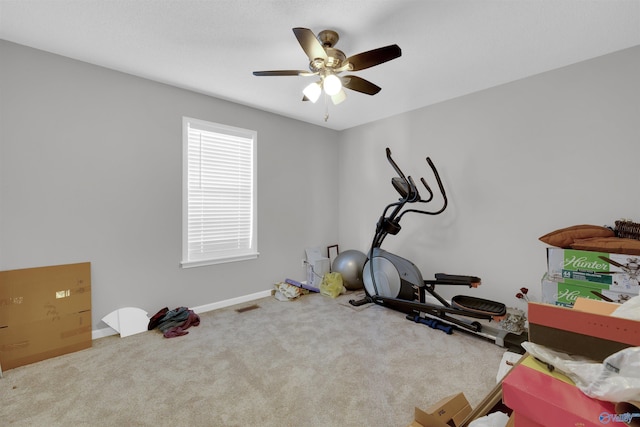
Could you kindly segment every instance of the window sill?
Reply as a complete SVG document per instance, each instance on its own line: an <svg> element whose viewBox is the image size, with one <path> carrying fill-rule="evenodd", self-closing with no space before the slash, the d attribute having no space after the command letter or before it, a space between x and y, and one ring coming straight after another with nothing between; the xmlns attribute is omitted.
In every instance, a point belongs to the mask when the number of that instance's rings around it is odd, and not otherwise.
<svg viewBox="0 0 640 427"><path fill-rule="evenodd" d="M258 258L259 254L258 252L247 254L214 259L203 260L193 261L182 261L180 264L181 268L191 268L212 265L227 263L250 260Z"/></svg>

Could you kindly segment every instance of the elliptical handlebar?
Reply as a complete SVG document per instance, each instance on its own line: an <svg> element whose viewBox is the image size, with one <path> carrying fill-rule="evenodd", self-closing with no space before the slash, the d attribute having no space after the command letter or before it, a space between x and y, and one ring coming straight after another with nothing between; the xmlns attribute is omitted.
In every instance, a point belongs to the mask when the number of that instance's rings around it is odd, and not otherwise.
<svg viewBox="0 0 640 427"><path fill-rule="evenodd" d="M403 172L402 171L393 159L392 154L390 148L386 147L386 156L388 161L392 166L396 172L402 179L406 181L407 180Z"/></svg>
<svg viewBox="0 0 640 427"><path fill-rule="evenodd" d="M437 169L432 161L430 157L426 157L426 161L430 167L438 184L438 188L443 199L443 204L441 208L437 210L433 211L427 211L415 209L408 209L404 211L398 216L397 221L406 213L411 212L429 215L437 215L441 213L445 210L448 205L448 199L443 185ZM431 202L434 196L433 192L427 183L424 178L421 177L421 181L430 195L427 200L420 199L416 201L423 203L427 203ZM408 179L411 179L410 175Z"/></svg>
<svg viewBox="0 0 640 427"><path fill-rule="evenodd" d="M372 244L372 248L381 246L382 242L387 234L397 234L401 228L399 224L400 220L405 213L411 212L429 215L437 215L441 213L446 209L448 202L445 190L436 167L429 157L425 159L433 173L437 182L439 190L443 198L443 204L441 208L434 211L430 211L418 209L407 209L403 211L404 206L408 203L428 203L432 201L434 197L434 193L423 176L419 179L427 191L429 195L426 200L421 197L415 182L411 176L406 176L397 164L392 157L391 151L387 146L386 151L387 160L393 168L398 176L392 178L392 184L401 197L398 201L390 204L386 206L378 222L376 232ZM388 216L387 213L393 207L392 211Z"/></svg>
<svg viewBox="0 0 640 427"><path fill-rule="evenodd" d="M430 196L426 200L421 198L418 190L413 179L410 175L406 176L394 160L393 161L391 150L387 146L386 151L386 156L388 161L396 172L401 180L405 183L405 190L406 194L401 194L402 197L401 202L408 203L418 202L427 203L433 199L434 194L424 177L421 177L420 180ZM439 210L430 214L434 215L442 212L446 207L447 203L447 197L438 172L430 157L426 157L426 161L430 167L435 177L444 200L444 206ZM427 212L416 210L411 210L413 211L427 214ZM398 205L397 203L389 205L392 206ZM400 192L397 186L393 186Z"/></svg>
<svg viewBox="0 0 640 427"><path fill-rule="evenodd" d="M400 203L402 204L419 202L422 203L428 203L432 201L434 197L434 193L423 176L420 180L430 196L426 199L422 198L411 175L406 176L394 160L393 160L391 151L387 146L386 151L387 160L399 176L393 179L397 180L398 178L405 184L402 185L404 192L402 192L394 182L394 186L402 197L399 202L393 203L387 207L396 206ZM412 212L432 215L436 215L444 211L448 205L448 201L444 187L438 171L430 157L426 157L426 161L430 168L437 182L439 191L443 198L443 206L439 209L435 211L428 211L416 209L405 210L400 216L407 212Z"/></svg>

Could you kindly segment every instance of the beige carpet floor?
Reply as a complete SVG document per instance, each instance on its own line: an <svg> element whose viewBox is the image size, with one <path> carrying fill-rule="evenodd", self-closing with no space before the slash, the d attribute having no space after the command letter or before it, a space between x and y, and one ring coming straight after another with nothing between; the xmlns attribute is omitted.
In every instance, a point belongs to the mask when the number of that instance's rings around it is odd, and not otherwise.
<svg viewBox="0 0 640 427"><path fill-rule="evenodd" d="M460 332L450 335L406 320L404 314L375 305L353 308L346 301L357 296L352 293L335 299L317 294L306 295L297 300L283 302L270 298L202 314L200 326L189 328L189 335L167 339L155 330L124 338L112 336L93 341L93 348L5 371L0 383L0 424L11 426L303 426L407 426L413 419L414 406L425 407L448 395L462 391L474 407L493 387L504 349L488 341ZM236 309L254 304L260 308L241 312Z"/></svg>

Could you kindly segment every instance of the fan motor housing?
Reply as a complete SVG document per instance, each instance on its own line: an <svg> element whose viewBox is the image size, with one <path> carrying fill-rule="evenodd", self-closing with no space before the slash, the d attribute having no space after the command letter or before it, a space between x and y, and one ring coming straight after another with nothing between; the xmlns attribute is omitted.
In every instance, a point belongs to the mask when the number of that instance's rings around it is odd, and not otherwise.
<svg viewBox="0 0 640 427"><path fill-rule="evenodd" d="M339 37L338 33L332 30L324 30L318 33L318 39L322 44L323 46L328 47L332 47L336 45L339 39Z"/></svg>
<svg viewBox="0 0 640 427"><path fill-rule="evenodd" d="M324 59L320 58L316 58L309 63L309 67L312 72L317 72L326 68L339 68L343 63L346 59L346 55L341 51L337 49L329 47L324 47L328 58Z"/></svg>
<svg viewBox="0 0 640 427"><path fill-rule="evenodd" d="M328 46L325 50L328 56L327 60L325 64L327 67L334 68L340 67L346 58L346 55L341 51L337 49Z"/></svg>

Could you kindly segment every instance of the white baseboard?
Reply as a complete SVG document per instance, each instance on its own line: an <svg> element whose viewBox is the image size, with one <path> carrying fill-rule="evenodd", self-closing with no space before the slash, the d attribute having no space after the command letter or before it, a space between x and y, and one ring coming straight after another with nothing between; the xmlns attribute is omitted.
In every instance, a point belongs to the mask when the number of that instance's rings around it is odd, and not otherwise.
<svg viewBox="0 0 640 427"><path fill-rule="evenodd" d="M94 330L92 330L92 340L96 340L97 339L102 338L113 335L117 335L119 333L113 329L109 327L100 329Z"/></svg>
<svg viewBox="0 0 640 427"><path fill-rule="evenodd" d="M272 294L272 290L267 290L243 296L204 305L190 308L196 313L199 314L235 305L259 299L271 296ZM105 337L118 334L118 332L108 326L107 328L98 329L92 331L92 340L94 340Z"/></svg>
<svg viewBox="0 0 640 427"><path fill-rule="evenodd" d="M213 303L195 307L192 308L193 311L198 314L207 312L251 301L271 296L273 291L267 290L259 292L218 302Z"/></svg>

